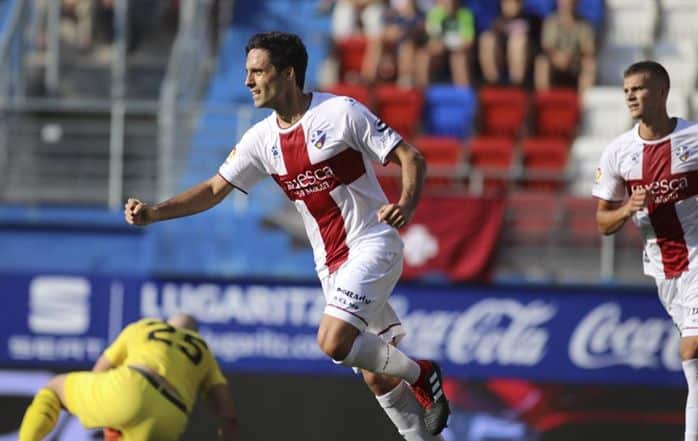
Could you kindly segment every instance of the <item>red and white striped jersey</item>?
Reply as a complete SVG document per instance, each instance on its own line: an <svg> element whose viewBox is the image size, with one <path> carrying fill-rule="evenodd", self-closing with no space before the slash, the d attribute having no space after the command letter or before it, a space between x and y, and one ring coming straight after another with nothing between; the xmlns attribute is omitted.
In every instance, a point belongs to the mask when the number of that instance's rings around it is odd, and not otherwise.
<svg viewBox="0 0 698 441"><path fill-rule="evenodd" d="M387 201L370 161L386 162L388 155L401 140L400 136L361 104L351 98L322 93L313 93L310 107L298 122L286 129L279 128L275 112L249 129L244 135L219 170L219 174L227 181L242 191L246 191L262 178L271 175L300 212L313 249L316 269L320 277L332 272L348 259L353 249L368 241L383 241L387 251L402 250L402 242L395 229L377 220L377 212Z"/></svg>
<svg viewBox="0 0 698 441"><path fill-rule="evenodd" d="M698 123L677 118L677 124L673 132L661 139L650 141L642 139L639 134L639 124L610 143L602 154L592 193L595 197L610 201L623 201L635 188L644 187L649 193L648 207L636 213L632 219L641 231L645 242L643 257L645 274L658 278L675 278L686 270L698 267L698 196Z"/></svg>

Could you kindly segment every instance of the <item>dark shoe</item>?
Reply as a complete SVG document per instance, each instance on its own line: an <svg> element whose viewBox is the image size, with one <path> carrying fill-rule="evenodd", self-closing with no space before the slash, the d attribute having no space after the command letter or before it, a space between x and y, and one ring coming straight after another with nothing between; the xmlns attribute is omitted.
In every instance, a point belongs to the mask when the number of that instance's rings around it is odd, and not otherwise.
<svg viewBox="0 0 698 441"><path fill-rule="evenodd" d="M450 414L450 407L442 386L442 377L440 369L437 363L426 360L418 360L417 362L421 369L420 376L416 383L412 385L416 398L425 411L424 420L426 429L433 435L438 435L446 427L449 414Z"/></svg>

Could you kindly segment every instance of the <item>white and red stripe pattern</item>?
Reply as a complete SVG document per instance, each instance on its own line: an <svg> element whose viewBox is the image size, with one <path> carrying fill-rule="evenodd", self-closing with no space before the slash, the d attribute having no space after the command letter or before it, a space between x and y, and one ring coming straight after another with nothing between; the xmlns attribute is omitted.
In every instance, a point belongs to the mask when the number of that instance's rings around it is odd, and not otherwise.
<svg viewBox="0 0 698 441"><path fill-rule="evenodd" d="M365 174L366 170L360 151L348 148L326 160L312 164L307 150L303 127L298 125L292 132L280 134L281 149L286 169L286 175L273 174L273 178L286 193L290 200L301 201L306 207L318 226L325 250L325 264L332 273L348 258L349 250L346 241L347 236L343 218L340 208L330 194L337 186L350 184ZM317 188L321 190L312 192L297 190L298 186L293 184L289 185L289 181L298 176L313 176L307 181L316 180L322 182Z"/></svg>
<svg viewBox="0 0 698 441"><path fill-rule="evenodd" d="M371 161L385 162L388 154L401 140L400 136L358 102L349 98L315 92L309 108L299 121L290 127L282 129L278 126L276 114L271 115L248 130L229 157L219 170L219 174L230 183L244 191L264 177L271 175L300 212L314 252L316 268L320 276L336 271L350 256L352 249L364 241L385 240L388 250L402 248L395 229L378 221L376 213L387 200L376 178Z"/></svg>

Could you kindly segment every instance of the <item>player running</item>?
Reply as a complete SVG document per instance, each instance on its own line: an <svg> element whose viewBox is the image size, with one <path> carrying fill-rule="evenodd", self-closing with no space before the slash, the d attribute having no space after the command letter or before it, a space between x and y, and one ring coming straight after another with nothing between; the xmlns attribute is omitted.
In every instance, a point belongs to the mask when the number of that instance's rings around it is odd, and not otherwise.
<svg viewBox="0 0 698 441"><path fill-rule="evenodd" d="M292 34L272 32L252 36L246 48L246 83L256 107L270 108L274 112L247 131L216 174L209 179L164 202L152 206L131 198L124 207L127 223L138 225L189 215L211 208L221 201L235 188L245 192L263 178L271 175L300 212L313 249L316 268L327 302L317 335L320 348L338 364L360 369L366 382L392 421L406 440L433 440L445 427L450 409L442 388L440 368L432 361L414 361L395 347L405 333L398 317L387 301L402 271L402 242L396 229L405 226L413 216L423 184L426 165L422 155L382 121L354 99L322 93L303 93L308 54L300 38ZM398 163L402 171L402 191L397 203L388 203L375 175L371 161Z"/></svg>

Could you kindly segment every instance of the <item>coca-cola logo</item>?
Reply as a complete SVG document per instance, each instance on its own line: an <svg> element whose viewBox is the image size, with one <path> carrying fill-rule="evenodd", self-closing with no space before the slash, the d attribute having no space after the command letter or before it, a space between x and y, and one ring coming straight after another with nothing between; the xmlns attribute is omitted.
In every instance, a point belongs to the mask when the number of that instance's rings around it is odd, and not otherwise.
<svg viewBox="0 0 698 441"><path fill-rule="evenodd" d="M580 322L574 331L570 340L569 355L573 363L579 367L587 369L599 369L614 366L629 366L636 369L647 368L658 368L662 366L667 369L677 371L681 369L681 362L678 356L680 337L669 319L651 318L643 319L636 317L622 318L622 307L616 303L604 303L590 311Z"/></svg>
<svg viewBox="0 0 698 441"><path fill-rule="evenodd" d="M459 313L447 311L415 311L404 320L406 328L410 331L405 343L410 353L426 358L445 359L458 364L476 363L484 365L505 365L532 366L538 364L544 356L549 339L549 331L543 327L558 311L552 304L537 300L526 304L513 299L485 299L475 304L465 311Z"/></svg>

